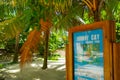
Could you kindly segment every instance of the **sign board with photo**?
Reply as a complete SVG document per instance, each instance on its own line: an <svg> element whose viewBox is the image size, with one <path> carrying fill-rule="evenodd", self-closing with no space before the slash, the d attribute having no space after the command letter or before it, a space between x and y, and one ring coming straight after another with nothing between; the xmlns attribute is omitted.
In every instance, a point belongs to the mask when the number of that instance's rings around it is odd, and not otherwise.
<svg viewBox="0 0 120 80"><path fill-rule="evenodd" d="M112 51L113 53L112 46L112 42L116 41L115 40L115 31L114 22L112 21L101 21L103 22L98 22L91 24L79 26L74 27L70 29L69 30L69 38L68 55L65 56L69 56L67 58L67 67L70 67L68 68L67 69L67 79L72 80L113 80L113 62ZM68 77L69 75L69 79Z"/></svg>
<svg viewBox="0 0 120 80"><path fill-rule="evenodd" d="M104 72L103 68L104 66L103 51L103 33L102 29L98 29L94 30L90 30L81 32L77 32L73 33L73 45L74 43L73 47L74 51L73 51L74 53L74 57L73 55L74 61L74 80L88 80L86 79L93 80L103 80L104 78Z"/></svg>

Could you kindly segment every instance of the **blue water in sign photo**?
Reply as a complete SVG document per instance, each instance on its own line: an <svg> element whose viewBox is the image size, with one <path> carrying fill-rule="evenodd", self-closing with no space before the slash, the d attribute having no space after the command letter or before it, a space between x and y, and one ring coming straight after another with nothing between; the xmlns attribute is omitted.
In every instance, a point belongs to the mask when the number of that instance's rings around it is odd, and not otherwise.
<svg viewBox="0 0 120 80"><path fill-rule="evenodd" d="M74 80L104 80L104 66L103 51L103 33L102 29L97 29L95 30L91 30L87 31L77 32L73 33L73 44L74 54L73 58L74 62Z"/></svg>

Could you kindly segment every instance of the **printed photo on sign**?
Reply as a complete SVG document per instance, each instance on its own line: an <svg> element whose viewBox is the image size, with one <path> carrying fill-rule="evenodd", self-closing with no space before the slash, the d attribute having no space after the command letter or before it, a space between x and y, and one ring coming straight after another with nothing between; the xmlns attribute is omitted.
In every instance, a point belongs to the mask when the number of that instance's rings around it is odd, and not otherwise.
<svg viewBox="0 0 120 80"><path fill-rule="evenodd" d="M95 29L97 30L86 31L80 32L76 32L73 34L73 38L74 52L74 57L73 55L74 63L74 80L104 80L104 72L103 68L104 66L103 51L103 31L100 29Z"/></svg>

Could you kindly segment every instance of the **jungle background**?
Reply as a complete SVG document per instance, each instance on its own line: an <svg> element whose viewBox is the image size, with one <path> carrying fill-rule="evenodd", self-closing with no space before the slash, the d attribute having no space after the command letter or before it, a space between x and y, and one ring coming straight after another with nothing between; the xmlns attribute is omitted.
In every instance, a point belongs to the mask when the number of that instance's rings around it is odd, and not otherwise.
<svg viewBox="0 0 120 80"><path fill-rule="evenodd" d="M37 56L37 58L43 58L43 64L42 69L46 69L48 67L47 64L48 59L53 59L57 60L59 56L61 55L56 53L56 50L65 50L66 43L67 45L68 43L68 32L69 28L76 26L84 25L86 24L90 24L98 21L111 20L115 21L116 25L116 42L120 42L120 1L118 0L0 0L0 61L3 62L7 62L5 61L11 62L8 64L19 63L20 63L21 70L27 62L29 62L33 61L33 56ZM0 68L1 68L5 67L4 63L0 63Z"/></svg>

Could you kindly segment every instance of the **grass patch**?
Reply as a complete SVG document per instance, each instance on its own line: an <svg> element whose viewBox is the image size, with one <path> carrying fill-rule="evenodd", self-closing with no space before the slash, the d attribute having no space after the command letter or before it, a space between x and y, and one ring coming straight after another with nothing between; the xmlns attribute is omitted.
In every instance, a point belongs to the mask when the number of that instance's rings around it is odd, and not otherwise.
<svg viewBox="0 0 120 80"><path fill-rule="evenodd" d="M49 56L48 59L49 60L57 60L61 57L60 56L59 54L53 54Z"/></svg>
<svg viewBox="0 0 120 80"><path fill-rule="evenodd" d="M4 64L0 64L0 69L4 68L6 66Z"/></svg>

